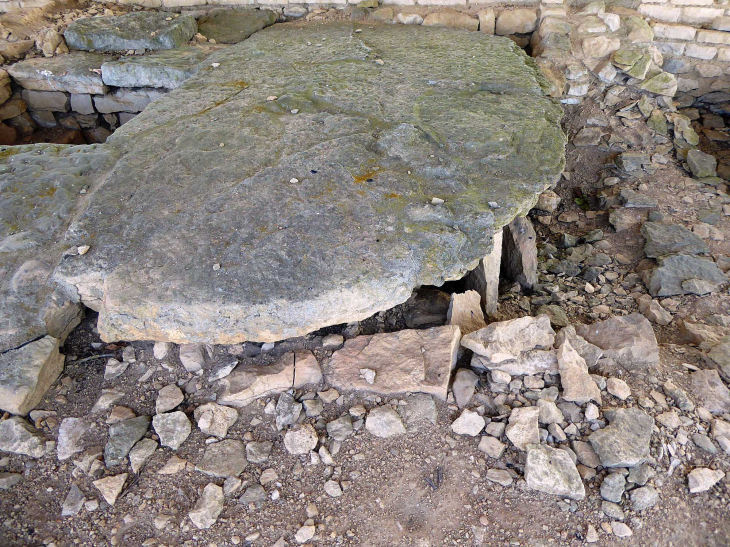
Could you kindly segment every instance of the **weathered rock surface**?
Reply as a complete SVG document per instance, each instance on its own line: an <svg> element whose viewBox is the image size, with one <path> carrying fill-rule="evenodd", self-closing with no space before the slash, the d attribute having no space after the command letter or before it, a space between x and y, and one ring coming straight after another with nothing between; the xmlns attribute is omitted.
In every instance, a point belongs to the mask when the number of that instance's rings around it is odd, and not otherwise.
<svg viewBox="0 0 730 547"><path fill-rule="evenodd" d="M683 226L676 224L671 225L655 222L645 222L642 226L641 231L646 240L644 248L647 257L654 258L676 253L693 254L705 254L709 253L709 247L700 237Z"/></svg>
<svg viewBox="0 0 730 547"><path fill-rule="evenodd" d="M607 427L591 434L589 440L604 467L631 467L641 464L649 455L649 445L654 422L653 418L638 408L626 408L605 413L610 422Z"/></svg>
<svg viewBox="0 0 730 547"><path fill-rule="evenodd" d="M585 361L571 345L567 339L559 348L557 356L561 383L563 390L562 398L567 401L583 404L593 401L601 404L601 392L589 373L588 368Z"/></svg>
<svg viewBox="0 0 730 547"><path fill-rule="evenodd" d="M70 23L63 34L69 49L105 51L148 50L173 49L180 46L192 38L197 31L197 23L191 15L168 14L164 12L155 12L143 11L119 16L79 18Z"/></svg>
<svg viewBox="0 0 730 547"><path fill-rule="evenodd" d="M121 492L128 476L127 472L119 475L105 477L93 482L94 486L98 489L108 504L113 506L117 498Z"/></svg>
<svg viewBox="0 0 730 547"><path fill-rule="evenodd" d="M204 456L196 466L197 470L209 475L217 477L222 477L237 476L243 471L246 466L247 462L244 444L238 440L229 439L211 444L206 448Z"/></svg>
<svg viewBox="0 0 730 547"><path fill-rule="evenodd" d="M49 335L45 337L4 353L0 353L0 409L14 414L25 415L39 403L47 390L55 381L63 370L64 364L64 358L59 351L60 340ZM12 313L12 307L7 311Z"/></svg>
<svg viewBox="0 0 730 547"><path fill-rule="evenodd" d="M234 425L238 417L238 411L234 408L224 406L214 403L207 403L196 408L194 412L194 417L200 430L207 435L212 435L221 438L225 437L229 428Z"/></svg>
<svg viewBox="0 0 730 547"><path fill-rule="evenodd" d="M458 326L462 335L471 333L487 326L484 319L484 315L481 308L481 297L478 291L473 290L469 290L463 293L452 293L451 300L447 314L447 320L448 324Z"/></svg>
<svg viewBox="0 0 730 547"><path fill-rule="evenodd" d="M185 414L181 411L171 412L172 413L157 414L152 421L155 431L159 437L161 445L169 447L176 451L188 437L192 429L190 422Z"/></svg>
<svg viewBox="0 0 730 547"><path fill-rule="evenodd" d="M3 309L0 315L0 353L47 335L62 341L66 335L80 320L80 308L55 291L49 279L64 250L73 245L83 245L85 241L62 242L63 235L78 209L87 198L81 196L81 190L87 187L93 188L112 166L116 155L114 151L97 146L68 146L44 144L0 149L0 252L3 274L0 284L0 300ZM17 361L9 359L1 365L6 374L20 378L27 374L17 369L11 371ZM28 374L24 381L29 389L34 390L32 377ZM43 382L44 369L40 366L38 382ZM55 353L51 349L46 355L50 357ZM51 382L55 380L57 373L53 373Z"/></svg>
<svg viewBox="0 0 730 547"><path fill-rule="evenodd" d="M322 377L318 362L312 353L308 351L303 352L291 352L284 354L275 364L262 366L241 366L236 368L233 373L220 381L226 388L218 399L219 403L232 406L244 406L256 399L280 393L292 388L300 388L310 384L318 384Z"/></svg>
<svg viewBox="0 0 730 547"><path fill-rule="evenodd" d="M456 361L460 337L459 326L449 325L423 330L405 330L368 336L360 336L346 341L344 347L333 354L324 371L328 384L339 389L372 391L387 395L406 392L421 392L431 394L445 400L451 375L451 371ZM376 373L371 384L361 371L368 369Z"/></svg>
<svg viewBox="0 0 730 547"><path fill-rule="evenodd" d="M101 66L101 79L105 85L120 87L147 87L173 89L179 87L183 82L196 73L203 60L214 50L210 47L200 46L191 46L156 52L141 56L122 57L115 61L104 62Z"/></svg>
<svg viewBox="0 0 730 547"><path fill-rule="evenodd" d="M79 52L63 55L48 58L38 58L30 59L8 66L8 72L17 83L26 89L41 91L59 91L77 94L103 94L107 92L107 88L102 81L102 77L98 72L104 62L108 57L100 54Z"/></svg>
<svg viewBox="0 0 730 547"><path fill-rule="evenodd" d="M723 382L717 370L704 369L696 371L691 374L692 389L697 398L699 404L714 414L730 413L730 390Z"/></svg>
<svg viewBox="0 0 730 547"><path fill-rule="evenodd" d="M688 487L690 493L698 493L707 491L724 478L725 474L723 471L706 468L695 468L688 475Z"/></svg>
<svg viewBox="0 0 730 547"><path fill-rule="evenodd" d="M521 408L516 408L512 410L505 432L507 437L515 447L521 450L527 450L528 445L539 443L539 434L538 423L540 410L536 407L525 407Z"/></svg>
<svg viewBox="0 0 730 547"><path fill-rule="evenodd" d="M129 453L132 448L146 433L149 428L150 422L150 416L140 416L140 417L129 419L111 425L109 429L109 439L105 447L104 456L105 462L108 466L120 464Z"/></svg>
<svg viewBox="0 0 730 547"><path fill-rule="evenodd" d="M529 487L539 491L581 501L585 496L585 489L575 464L566 451L552 448L546 445L533 444L527 447L527 458L525 466L525 479Z"/></svg>
<svg viewBox="0 0 730 547"><path fill-rule="evenodd" d="M388 406L379 406L370 410L367 417L365 425L366 429L374 436L384 438L405 434L406 430L397 412Z"/></svg>
<svg viewBox="0 0 730 547"><path fill-rule="evenodd" d="M643 277L647 288L652 296L669 296L687 294L696 294L700 295L716 291L720 285L728 282L728 278L712 260L684 254L678 254L665 257L659 257L655 268L644 270Z"/></svg>
<svg viewBox="0 0 730 547"><path fill-rule="evenodd" d="M618 316L588 325L576 325L576 333L590 343L602 349L605 356L614 360L619 364L630 369L647 367L659 363L659 350L655 334L650 322L642 314L634 313L627 316Z"/></svg>
<svg viewBox="0 0 730 547"><path fill-rule="evenodd" d="M82 418L69 417L62 420L59 430L56 448L58 459L62 461L83 450L82 438L88 429L90 424Z"/></svg>
<svg viewBox="0 0 730 547"><path fill-rule="evenodd" d="M503 275L509 279L517 282L526 289L530 290L537 281L537 236L530 220L525 217L517 217L503 229L502 252L502 260L501 267Z"/></svg>
<svg viewBox="0 0 730 547"><path fill-rule="evenodd" d="M26 455L34 458L38 458L44 455L46 451L46 446L40 431L37 430L26 421L18 417L12 417L8 419L0 422L0 451Z"/></svg>
<svg viewBox="0 0 730 547"><path fill-rule="evenodd" d="M275 23L277 18L275 12L264 9L236 9L232 10L226 9L218 9L210 12L198 21L198 31L209 39L214 39L217 43L234 44L242 41L256 32Z"/></svg>
<svg viewBox="0 0 730 547"><path fill-rule="evenodd" d="M325 326L363 319L408 300L414 287L460 278L490 251L492 234L528 208L562 170L564 151L560 106L544 92L548 85L532 60L508 39L418 26L376 26L357 33L350 22L306 27L296 32L273 26L208 58L205 68L115 132L107 144L125 154L70 234L79 239L94 234L95 246L85 255L66 262L58 277L77 288L85 303L100 311L99 330L105 340L235 343L247 340L272 341L302 335ZM411 48L414 39L424 47ZM445 203L431 203L441 195Z"/></svg>
<svg viewBox="0 0 730 547"><path fill-rule="evenodd" d="M457 419L452 423L451 428L455 434L462 435L476 436L481 432L485 425L485 421L484 418L475 412L465 409Z"/></svg>
<svg viewBox="0 0 730 547"><path fill-rule="evenodd" d="M213 483L209 483L205 487L194 508L188 513L188 517L198 529L207 529L214 525L224 506L224 499L223 488Z"/></svg>

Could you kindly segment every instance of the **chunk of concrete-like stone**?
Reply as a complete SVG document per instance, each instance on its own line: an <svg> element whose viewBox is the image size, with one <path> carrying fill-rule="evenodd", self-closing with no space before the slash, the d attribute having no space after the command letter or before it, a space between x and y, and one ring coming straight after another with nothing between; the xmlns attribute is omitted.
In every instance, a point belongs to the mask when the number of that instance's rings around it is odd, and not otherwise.
<svg viewBox="0 0 730 547"><path fill-rule="evenodd" d="M370 391L386 395L407 392L429 393L445 400L451 375L451 371L456 361L460 337L459 326L449 325L423 330L405 330L368 336L361 336L347 340L343 348L335 352L323 369L328 384L338 389ZM365 369L376 372L372 384L360 372Z"/></svg>
<svg viewBox="0 0 730 547"><path fill-rule="evenodd" d="M504 276L519 283L522 287L529 290L537 283L537 249L536 245L537 239L536 233L529 219L525 217L517 217L503 229L503 235L501 271Z"/></svg>
<svg viewBox="0 0 730 547"><path fill-rule="evenodd" d="M405 434L406 430L400 418L395 410L388 406L376 407L369 411L365 425L366 429L374 436L384 438Z"/></svg>
<svg viewBox="0 0 730 547"><path fill-rule="evenodd" d="M511 361L520 358L523 353L534 350L544 350L552 347L555 334L546 315L535 317L526 316L512 320L492 323L486 327L463 337L460 344L478 355L486 358L489 363L497 364L506 361Z"/></svg>
<svg viewBox="0 0 730 547"><path fill-rule="evenodd" d="M480 33L458 33L438 27L380 25L361 28L353 23L339 22L291 30L274 25L210 56L201 70L167 96L151 103L135 120L120 127L106 143L123 156L73 228L76 236L96 242L89 252L66 262L56 275L86 299L101 302L98 327L103 340L144 340L230 344L246 341L270 342L307 334L325 326L362 320L406 301L415 287L459 279L490 252L493 234L530 206L563 170L565 138L560 126L560 103L545 94L546 83L538 68L514 42ZM465 94L455 91L477 86L482 92Z"/></svg>
<svg viewBox="0 0 730 547"><path fill-rule="evenodd" d="M567 339L558 350L558 363L561 383L563 390L562 396L564 400L583 404L594 401L601 405L601 392L589 373L585 360L574 350Z"/></svg>
<svg viewBox="0 0 730 547"><path fill-rule="evenodd" d="M64 33L66 43L70 49L104 51L149 50L172 49L180 46L192 38L197 31L197 23L191 15L170 15L164 12L142 11L119 16L89 17L78 19L69 24Z"/></svg>
<svg viewBox="0 0 730 547"><path fill-rule="evenodd" d="M527 450L528 444L539 444L539 431L538 427L539 411L538 407L524 407L512 409L509 420L505 430L505 434L515 447L522 451Z"/></svg>

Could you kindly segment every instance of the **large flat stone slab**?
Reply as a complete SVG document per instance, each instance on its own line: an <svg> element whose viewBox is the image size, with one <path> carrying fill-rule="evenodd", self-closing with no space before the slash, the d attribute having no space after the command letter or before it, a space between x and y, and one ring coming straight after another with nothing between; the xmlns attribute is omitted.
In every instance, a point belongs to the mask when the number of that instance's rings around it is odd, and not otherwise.
<svg viewBox="0 0 730 547"><path fill-rule="evenodd" d="M350 22L297 28L277 24L211 56L199 72L117 131L107 143L124 155L70 234L71 239L90 241L89 253L64 260L58 278L76 289L84 303L100 311L99 330L104 339L231 343L247 340L272 341L302 335L328 325L360 320L408 300L413 288L460 278L490 251L493 233L533 206L538 196L563 171L565 138L559 126L562 111L558 103L545 95L546 83L535 63L508 39L438 28L377 26L357 32Z"/></svg>
<svg viewBox="0 0 730 547"><path fill-rule="evenodd" d="M264 9L245 9L219 9L213 10L207 15L201 18L198 23L199 32L209 39L214 39L217 43L234 44L244 40L256 32L275 23L277 19L276 14L272 11Z"/></svg>
<svg viewBox="0 0 730 547"><path fill-rule="evenodd" d="M105 94L108 89L102 81L100 72L103 62L110 58L105 55L82 52L76 52L65 55L60 55L49 58L33 58L8 66L8 72L15 81L25 89L40 91L58 91L79 94Z"/></svg>
<svg viewBox="0 0 730 547"><path fill-rule="evenodd" d="M92 50L106 52L132 50L165 50L179 47L191 39L197 31L197 24L193 16L159 12L142 11L119 16L91 17L78 19L69 24L64 33L64 37L69 48L79 50Z"/></svg>
<svg viewBox="0 0 730 547"><path fill-rule="evenodd" d="M404 330L396 332L357 337L346 341L343 348L335 352L323 371L328 384L339 389L370 391L385 395L413 392L429 393L445 400L461 337L460 328L456 324L422 330Z"/></svg>
<svg viewBox="0 0 730 547"><path fill-rule="evenodd" d="M214 50L218 49L213 46L190 46L150 53L143 56L135 56L123 57L115 61L105 62L101 67L101 78L105 84L118 87L147 87L173 89L179 86L192 75L196 73L201 62Z"/></svg>

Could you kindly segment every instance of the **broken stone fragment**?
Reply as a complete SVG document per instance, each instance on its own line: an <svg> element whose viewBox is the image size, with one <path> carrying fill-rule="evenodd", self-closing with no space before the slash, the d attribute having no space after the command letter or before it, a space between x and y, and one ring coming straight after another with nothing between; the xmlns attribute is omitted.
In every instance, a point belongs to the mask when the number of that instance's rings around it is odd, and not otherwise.
<svg viewBox="0 0 730 547"><path fill-rule="evenodd" d="M109 505L113 506L117 498L121 492L128 475L127 473L106 477L93 482L94 485L99 491Z"/></svg>
<svg viewBox="0 0 730 547"><path fill-rule="evenodd" d="M215 403L207 403L196 408L194 412L194 417L200 430L205 434L223 438L227 435L228 429L233 426L238 418L238 412L235 408L219 405Z"/></svg>
<svg viewBox="0 0 730 547"><path fill-rule="evenodd" d="M524 352L515 360L502 361L496 364L492 363L488 358L474 354L470 363L471 367L477 370L483 370L500 371L513 376L539 375L545 373L556 374L558 370L557 356L555 351L547 351L536 350Z"/></svg>
<svg viewBox="0 0 730 547"><path fill-rule="evenodd" d="M520 450L527 450L528 445L533 444L539 444L539 431L538 427L539 411L538 407L523 407L519 408L514 408L511 413L505 431L507 438L511 441L514 446Z"/></svg>
<svg viewBox="0 0 730 547"><path fill-rule="evenodd" d="M694 468L688 475L688 487L690 493L699 493L707 491L725 477L725 473L720 470L715 470L707 468Z"/></svg>
<svg viewBox="0 0 730 547"><path fill-rule="evenodd" d="M684 254L677 254L657 258L657 266L643 271L642 276L649 292L653 296L668 296L688 294L704 295L718 290L719 286L728 282L728 278L712 260Z"/></svg>
<svg viewBox="0 0 730 547"><path fill-rule="evenodd" d="M158 414L152 420L155 431L159 437L161 445L169 447L176 451L188 437L192 428L189 420L185 414L181 411L171 412L172 413Z"/></svg>
<svg viewBox="0 0 730 547"><path fill-rule="evenodd" d="M40 432L23 419L19 417L14 416L0 422L0 451L25 455L35 458L39 458L45 454L46 450L45 442Z"/></svg>
<svg viewBox="0 0 730 547"><path fill-rule="evenodd" d="M723 382L717 370L705 369L696 371L691 374L692 389L697 399L699 404L714 414L730 413L730 391Z"/></svg>
<svg viewBox="0 0 730 547"><path fill-rule="evenodd" d="M109 429L109 439L105 447L104 454L104 459L107 466L111 466L121 464L135 444L147 433L150 423L150 416L141 416L112 424Z"/></svg>
<svg viewBox="0 0 730 547"><path fill-rule="evenodd" d="M463 408L467 406L473 397L479 378L471 369L461 368L456 372L452 386L452 390L457 406Z"/></svg>
<svg viewBox="0 0 730 547"><path fill-rule="evenodd" d="M90 424L83 418L72 418L64 418L59 428L56 450L58 459L62 461L83 450L84 447L81 441L85 433L89 430Z"/></svg>
<svg viewBox="0 0 730 547"><path fill-rule="evenodd" d="M136 443L129 453L129 460L133 473L138 474L139 472L156 450L158 446L158 442L151 439L142 439Z"/></svg>
<svg viewBox="0 0 730 547"><path fill-rule="evenodd" d="M213 483L209 483L205 487L194 508L188 513L188 517L198 529L207 529L215 524L224 506L224 499L223 488Z"/></svg>
<svg viewBox="0 0 730 547"><path fill-rule="evenodd" d="M454 433L460 435L466 435L474 437L478 435L483 429L485 425L485 421L483 417L478 414L467 409L464 409L459 417L451 424L451 428Z"/></svg>
<svg viewBox="0 0 730 547"><path fill-rule="evenodd" d="M335 352L324 368L324 374L328 384L339 389L370 391L385 395L409 392L429 393L445 400L453 366L456 362L460 333L459 326L448 325L424 330L405 330L368 336L361 336L347 340L343 348ZM376 371L372 385L359 372L365 368Z"/></svg>
<svg viewBox="0 0 730 547"><path fill-rule="evenodd" d="M310 384L317 384L322 379L321 370L317 361L313 354L307 350L302 352L289 352L285 354L276 362L270 365L261 366L255 365L240 365L227 377L220 381L226 387L217 401L222 404L241 407L259 398L278 394L292 388L298 389Z"/></svg>
<svg viewBox="0 0 730 547"><path fill-rule="evenodd" d="M365 425L367 430L374 436L384 438L405 434L406 430L398 414L389 406L382 406L373 408L369 411Z"/></svg>
<svg viewBox="0 0 730 547"><path fill-rule="evenodd" d="M207 446L203 457L197 465L196 470L215 477L235 477L241 474L247 465L246 453L244 444L238 440L229 439L214 443Z"/></svg>
<svg viewBox="0 0 730 547"><path fill-rule="evenodd" d="M216 43L225 44L234 44L244 40L256 32L275 23L277 19L275 12L265 9L236 8L232 9L213 9L198 20L198 31L209 40L213 39Z"/></svg>
<svg viewBox="0 0 730 547"><path fill-rule="evenodd" d="M533 489L551 494L578 500L585 499L585 489L575 464L566 451L552 448L546 445L532 444L527 447L527 458L525 466L525 479L528 486Z"/></svg>
<svg viewBox="0 0 730 547"><path fill-rule="evenodd" d="M459 327L462 336L478 330L487 326L485 322L483 313L481 307L481 298L479 293L473 290L469 290L464 293L452 293L451 299L447 315L447 323L451 325L455 325Z"/></svg>
<svg viewBox="0 0 730 547"><path fill-rule="evenodd" d="M627 316L618 316L588 325L576 325L576 333L586 340L602 349L605 356L610 358L628 369L645 368L659 363L659 349L652 326L644 316L638 313L634 313Z"/></svg>
<svg viewBox="0 0 730 547"><path fill-rule="evenodd" d="M584 360L572 347L567 340L559 347L557 357L561 383L563 390L562 396L564 400L581 404L594 401L601 405L601 394L600 390L591 376L588 372L588 368Z"/></svg>
<svg viewBox="0 0 730 547"><path fill-rule="evenodd" d="M593 432L588 439L604 467L634 467L644 462L649 455L649 445L654 424L654 419L638 408L628 408L604 412L610 423L606 428Z"/></svg>
<svg viewBox="0 0 730 547"><path fill-rule="evenodd" d="M490 364L498 364L504 361L511 361L519 359L523 353L533 350L544 350L552 348L555 334L550 325L550 320L546 315L535 317L527 316L507 321L492 323L486 327L463 337L461 341L461 345L486 359Z"/></svg>
<svg viewBox="0 0 730 547"><path fill-rule="evenodd" d="M642 226L641 231L646 241L644 248L645 253L647 257L654 258L676 253L691 254L705 254L709 253L709 247L701 238L683 226L678 224L673 224L669 225L655 222L645 222Z"/></svg>
<svg viewBox="0 0 730 547"><path fill-rule="evenodd" d="M284 437L284 444L287 451L293 455L298 455L307 454L317 446L318 441L318 437L313 427L308 424L297 424L292 429L288 430Z"/></svg>
<svg viewBox="0 0 730 547"><path fill-rule="evenodd" d="M63 370L64 364L64 357L59 352L60 340L47 335L40 339L26 344L19 348L0 353L0 409L18 415L25 415L37 406L48 389L56 380Z"/></svg>
<svg viewBox="0 0 730 547"><path fill-rule="evenodd" d="M159 414L167 412L177 407L184 399L184 396L178 385L171 384L162 388L159 392L155 403L156 413Z"/></svg>

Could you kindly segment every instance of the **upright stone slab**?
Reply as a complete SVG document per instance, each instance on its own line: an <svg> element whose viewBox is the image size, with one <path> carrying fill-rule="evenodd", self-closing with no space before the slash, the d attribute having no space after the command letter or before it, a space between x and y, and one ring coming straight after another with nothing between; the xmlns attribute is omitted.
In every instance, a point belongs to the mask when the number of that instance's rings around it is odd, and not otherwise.
<svg viewBox="0 0 730 547"><path fill-rule="evenodd" d="M190 40L197 31L197 24L193 16L159 12L141 11L120 16L92 17L78 19L69 24L64 33L64 37L69 48L78 50L113 51L140 50L163 50L176 48Z"/></svg>
<svg viewBox="0 0 730 547"><path fill-rule="evenodd" d="M243 41L256 32L275 23L277 19L276 14L272 11L264 9L245 9L217 9L213 10L199 20L199 32L209 39L214 39L217 43L234 44Z"/></svg>
<svg viewBox="0 0 730 547"><path fill-rule="evenodd" d="M60 55L49 58L33 58L8 66L8 72L16 83L26 89L40 91L58 91L77 94L103 94L107 92L107 88L102 81L102 77L99 72L105 60L110 58L100 54L76 52L65 55Z"/></svg>
<svg viewBox="0 0 730 547"><path fill-rule="evenodd" d="M105 340L235 343L246 340L273 341L306 334L324 326L360 320L408 300L413 288L460 278L489 253L493 234L516 216L527 212L563 169L565 139L559 124L562 111L558 103L544 94L547 84L534 62L509 39L432 27L376 26L357 32L350 22L291 29L273 26L211 56L197 74L119 129L107 143L124 155L69 236L74 239L94 239L89 253L63 261L58 277L77 289L83 301L100 311L99 330Z"/></svg>

